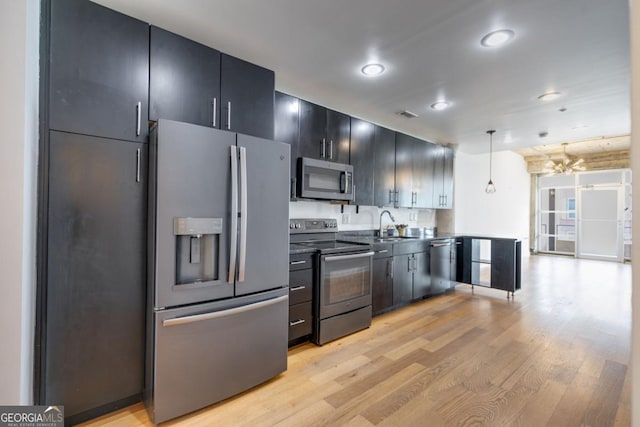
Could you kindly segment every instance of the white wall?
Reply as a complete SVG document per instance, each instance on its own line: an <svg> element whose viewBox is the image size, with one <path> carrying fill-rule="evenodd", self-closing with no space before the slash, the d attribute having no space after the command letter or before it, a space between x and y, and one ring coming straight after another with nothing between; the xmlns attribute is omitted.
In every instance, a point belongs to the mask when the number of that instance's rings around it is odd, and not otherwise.
<svg viewBox="0 0 640 427"><path fill-rule="evenodd" d="M0 1L0 48L3 58L0 74L0 128L3 132L0 148L0 194L2 198L2 208L0 216L0 349L0 404L29 404L32 400L31 391L33 364L32 350L33 345L35 278L35 217L38 101L38 60L39 0Z"/></svg>
<svg viewBox="0 0 640 427"><path fill-rule="evenodd" d="M632 316L632 357L631 361L632 379L632 426L640 427L640 225L640 197L633 197L633 204L633 246L632 265L633 269ZM631 151L632 169L636 177L640 176L640 0L631 0L631 49L632 71L632 100L631 121L632 125L631 140Z"/></svg>
<svg viewBox="0 0 640 427"><path fill-rule="evenodd" d="M497 190L494 194L485 194L485 188L489 178L489 154L468 154L458 151L456 156L455 175L455 233L460 234L480 234L519 238L523 240L522 248L528 248L530 177L526 170L526 163L521 156L511 152L501 152L493 153L493 164L492 179Z"/></svg>
<svg viewBox="0 0 640 427"><path fill-rule="evenodd" d="M389 208L380 208L368 206L360 206L359 213L356 214L356 206L352 205L344 205L344 214L341 212L340 205L321 201L298 201L289 203L289 218L333 218L338 221L339 231L366 230L379 229L380 214L384 209L388 209L394 217L396 224L406 224L410 227L435 227L435 210L427 209L409 209L401 208L397 209ZM392 223L386 213L383 218L383 226L391 225Z"/></svg>

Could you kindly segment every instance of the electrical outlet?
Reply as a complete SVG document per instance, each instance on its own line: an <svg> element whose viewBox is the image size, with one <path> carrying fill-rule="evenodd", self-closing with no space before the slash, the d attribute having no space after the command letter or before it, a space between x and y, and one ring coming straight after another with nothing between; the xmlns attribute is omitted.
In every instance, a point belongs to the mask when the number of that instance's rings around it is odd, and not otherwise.
<svg viewBox="0 0 640 427"><path fill-rule="evenodd" d="M349 224L350 222L350 214L344 213L342 215L342 224Z"/></svg>
<svg viewBox="0 0 640 427"><path fill-rule="evenodd" d="M411 214L410 212L410 216L409 220L412 221L417 221L417 214L418 216L417 212L412 212Z"/></svg>

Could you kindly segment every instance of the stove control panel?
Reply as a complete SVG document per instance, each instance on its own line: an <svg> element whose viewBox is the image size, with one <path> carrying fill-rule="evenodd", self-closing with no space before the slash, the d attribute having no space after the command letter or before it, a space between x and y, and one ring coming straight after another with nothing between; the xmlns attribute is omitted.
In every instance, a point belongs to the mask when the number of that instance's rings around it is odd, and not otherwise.
<svg viewBox="0 0 640 427"><path fill-rule="evenodd" d="M338 228L337 221L336 219L290 219L290 234L295 233L307 233L330 232L337 232Z"/></svg>

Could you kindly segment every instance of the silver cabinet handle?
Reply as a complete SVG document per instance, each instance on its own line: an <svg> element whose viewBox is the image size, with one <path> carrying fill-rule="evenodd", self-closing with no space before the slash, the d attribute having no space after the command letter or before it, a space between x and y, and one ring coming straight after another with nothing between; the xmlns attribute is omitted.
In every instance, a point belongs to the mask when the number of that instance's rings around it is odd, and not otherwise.
<svg viewBox="0 0 640 427"><path fill-rule="evenodd" d="M355 254L350 255L332 256L328 256L323 259L327 262L335 261L352 259L368 257L374 255L374 251L370 251L370 252Z"/></svg>
<svg viewBox="0 0 640 427"><path fill-rule="evenodd" d="M389 202L391 205L394 201L393 200L392 194L393 196L394 192L392 189L389 189Z"/></svg>
<svg viewBox="0 0 640 427"><path fill-rule="evenodd" d="M237 173L238 163L237 146L230 146L231 164L231 208L230 241L230 251L229 268L228 283L232 284L235 280L236 254L237 254L237 232L238 210L238 171Z"/></svg>
<svg viewBox="0 0 640 427"><path fill-rule="evenodd" d="M394 203L397 208L399 197L399 191L395 191L395 198Z"/></svg>
<svg viewBox="0 0 640 427"><path fill-rule="evenodd" d="M388 250L385 249L383 250L376 251L376 254L384 253L388 253Z"/></svg>
<svg viewBox="0 0 640 427"><path fill-rule="evenodd" d="M433 243L429 246L436 248L438 247L451 246L451 243Z"/></svg>
<svg viewBox="0 0 640 427"><path fill-rule="evenodd" d="M136 152L136 182L140 182L140 169L141 163L140 165L141 159L141 149L137 149Z"/></svg>
<svg viewBox="0 0 640 427"><path fill-rule="evenodd" d="M290 288L290 292L293 292L302 290L306 289L306 286L302 285L303 286L299 286Z"/></svg>
<svg viewBox="0 0 640 427"><path fill-rule="evenodd" d="M292 261L291 260L290 265L297 265L306 264L307 261L305 260L300 260L296 261Z"/></svg>
<svg viewBox="0 0 640 427"><path fill-rule="evenodd" d="M329 159L332 160L333 160L333 142L331 139L329 142Z"/></svg>
<svg viewBox="0 0 640 427"><path fill-rule="evenodd" d="M164 320L162 324L165 327L175 326L185 324L208 320L223 318L262 308L270 306L288 300L288 295L284 295L279 297L247 305L225 310L195 315L180 317Z"/></svg>
<svg viewBox="0 0 640 427"><path fill-rule="evenodd" d="M305 323L306 322L305 319L297 319L299 320L291 321L289 322L289 326L294 326Z"/></svg>
<svg viewBox="0 0 640 427"><path fill-rule="evenodd" d="M325 138L323 138L321 144L321 158L325 158L326 152L325 147L326 143Z"/></svg>
<svg viewBox="0 0 640 427"><path fill-rule="evenodd" d="M228 113L227 118L227 129L230 130L231 128L231 101L228 101L227 106Z"/></svg>
<svg viewBox="0 0 640 427"><path fill-rule="evenodd" d="M218 98L214 97L212 103L212 112L213 110L212 117L212 127L216 127L217 106L217 99Z"/></svg>
<svg viewBox="0 0 640 427"><path fill-rule="evenodd" d="M140 135L141 127L141 106L142 108L141 102L138 102L136 106L136 114L137 118L136 123L136 136L138 136Z"/></svg>
<svg viewBox="0 0 640 427"><path fill-rule="evenodd" d="M387 262L387 272L388 270L387 276L389 276L392 280L393 278L393 268L392 259L389 259Z"/></svg>
<svg viewBox="0 0 640 427"><path fill-rule="evenodd" d="M240 198L240 241L239 268L238 281L242 283L245 279L246 252L247 240L247 223L248 209L247 204L248 200L247 189L247 168L246 147L239 147L240 155Z"/></svg>

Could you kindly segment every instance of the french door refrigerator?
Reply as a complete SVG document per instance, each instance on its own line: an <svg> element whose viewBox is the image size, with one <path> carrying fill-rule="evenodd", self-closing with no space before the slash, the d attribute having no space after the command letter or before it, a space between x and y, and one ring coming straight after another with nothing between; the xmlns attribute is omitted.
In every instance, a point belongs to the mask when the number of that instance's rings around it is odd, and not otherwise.
<svg viewBox="0 0 640 427"><path fill-rule="evenodd" d="M147 354L145 390L145 403L153 422L159 423L227 398L263 382L287 370L288 310L288 253L289 145L211 128L160 119L151 132L149 170L149 272Z"/></svg>

